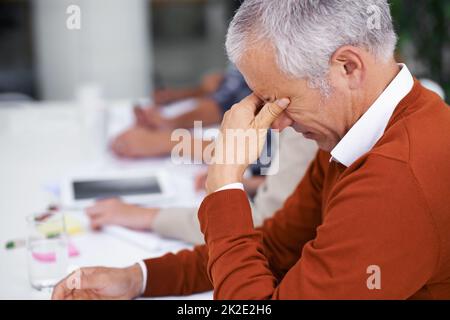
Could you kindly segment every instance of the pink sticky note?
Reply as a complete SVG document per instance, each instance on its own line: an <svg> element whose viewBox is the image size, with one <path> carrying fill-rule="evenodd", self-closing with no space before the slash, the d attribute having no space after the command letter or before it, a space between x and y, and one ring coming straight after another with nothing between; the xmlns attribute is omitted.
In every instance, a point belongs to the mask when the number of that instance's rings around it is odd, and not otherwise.
<svg viewBox="0 0 450 320"><path fill-rule="evenodd" d="M36 260L40 262L47 263L51 263L56 262L56 255L54 252L42 253L32 252L32 257ZM79 255L79 252L77 248L71 243L69 243L68 247L68 251L69 257L74 257Z"/></svg>

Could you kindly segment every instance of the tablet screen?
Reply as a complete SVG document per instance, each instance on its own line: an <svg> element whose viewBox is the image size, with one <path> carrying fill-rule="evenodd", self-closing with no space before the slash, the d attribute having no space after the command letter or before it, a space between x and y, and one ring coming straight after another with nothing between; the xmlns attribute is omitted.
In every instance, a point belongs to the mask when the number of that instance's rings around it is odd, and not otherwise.
<svg viewBox="0 0 450 320"><path fill-rule="evenodd" d="M156 177L145 177L141 178L127 178L103 180L77 181L73 182L75 200L80 200L104 198L150 194L161 193L161 188Z"/></svg>

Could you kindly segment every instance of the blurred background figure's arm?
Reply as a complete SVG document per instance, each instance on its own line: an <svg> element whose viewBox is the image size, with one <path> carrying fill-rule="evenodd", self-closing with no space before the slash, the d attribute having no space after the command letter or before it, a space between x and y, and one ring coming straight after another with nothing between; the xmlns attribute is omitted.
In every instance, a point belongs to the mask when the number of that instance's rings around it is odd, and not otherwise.
<svg viewBox="0 0 450 320"><path fill-rule="evenodd" d="M207 126L219 124L224 113L231 108L234 104L239 102L244 98L251 93L251 92L243 77L234 65L230 65L221 77L212 75L204 80L203 87L203 94L197 98L195 107L192 110L170 119L163 117L160 112L161 110L156 106L140 109L137 115L138 124L145 126L154 130L172 130L178 128L192 128L194 125L194 121L201 121L203 126Z"/></svg>
<svg viewBox="0 0 450 320"><path fill-rule="evenodd" d="M227 69L218 87L210 94L206 97L198 100L197 106L194 110L172 119L172 128L192 128L195 121L202 121L202 126L208 126L221 123L222 115L235 104L239 102L251 93L251 91L242 75L234 65L230 65Z"/></svg>
<svg viewBox="0 0 450 320"><path fill-rule="evenodd" d="M250 94L251 92L243 77L234 65L230 65L227 70L223 79L218 89L208 97L197 100L197 104L193 110L172 119L165 119L159 112L159 108L147 108L145 109L135 108L136 126L129 129L117 137L112 144L112 150L118 155L124 157L149 157L160 156L169 154L172 148L176 143L170 142L171 130L178 128L192 128L195 121L201 121L203 126L207 126L220 123L223 113L230 109L234 105ZM200 157L195 155L197 159Z"/></svg>
<svg viewBox="0 0 450 320"><path fill-rule="evenodd" d="M204 76L202 80L200 85L190 88L160 88L155 90L153 97L154 103L158 106L163 105L180 100L190 98L198 97L202 97L211 94L216 91L223 79L223 73L211 73Z"/></svg>
<svg viewBox="0 0 450 320"><path fill-rule="evenodd" d="M112 142L110 147L117 156L125 158L143 158L167 156L171 154L173 148L182 143L182 141L172 140L172 132L167 130L163 131L155 131L140 127L133 127L116 137ZM180 153L179 156L189 159L192 161L196 160L206 162L210 160L210 154L204 151L213 142L209 140L204 140L190 136L185 138L190 139L188 142L184 141L191 148L183 148Z"/></svg>
<svg viewBox="0 0 450 320"><path fill-rule="evenodd" d="M145 127L152 130L171 130L179 128L192 128L194 125L194 121L201 121L203 126L209 126L219 124L223 115L222 110L212 98L206 97L196 99L194 108L190 111L182 114L174 118L166 118L161 113L161 108L157 106L145 108L135 107L136 124L139 126Z"/></svg>

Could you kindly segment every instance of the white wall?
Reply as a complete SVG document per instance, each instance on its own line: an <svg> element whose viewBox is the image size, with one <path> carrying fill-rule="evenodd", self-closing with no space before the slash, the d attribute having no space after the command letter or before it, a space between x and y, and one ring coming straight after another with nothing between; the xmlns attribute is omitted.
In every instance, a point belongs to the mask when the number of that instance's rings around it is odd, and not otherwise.
<svg viewBox="0 0 450 320"><path fill-rule="evenodd" d="M34 49L37 72L37 83L40 90L42 99L57 100L65 100L74 98L77 87L87 83L96 83L102 87L105 98L110 99L123 99L145 97L151 92L152 62L152 55L148 16L150 8L145 0L33 0ZM78 5L81 9L81 30L69 30L66 26L66 21L69 16L66 12L67 7L72 4Z"/></svg>

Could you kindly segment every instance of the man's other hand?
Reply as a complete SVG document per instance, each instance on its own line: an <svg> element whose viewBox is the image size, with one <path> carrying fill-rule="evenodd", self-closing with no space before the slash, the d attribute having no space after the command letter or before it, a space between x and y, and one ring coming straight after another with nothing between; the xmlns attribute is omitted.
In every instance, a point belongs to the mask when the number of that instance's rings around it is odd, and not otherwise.
<svg viewBox="0 0 450 320"><path fill-rule="evenodd" d="M94 204L86 209L86 213L90 219L91 227L96 230L106 225L117 225L136 230L150 230L152 227L154 218L158 213L159 209L155 208L146 208L126 203L117 198L113 198L111 199L106 199L98 201Z"/></svg>
<svg viewBox="0 0 450 320"><path fill-rule="evenodd" d="M127 268L115 268L95 267L81 268L59 282L55 287L52 294L52 299L57 300L98 300L102 299L119 300L132 299L140 295L142 291L142 287L143 277L140 265L136 264Z"/></svg>

